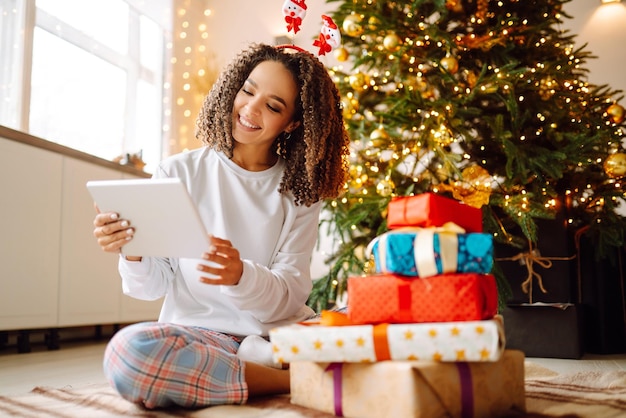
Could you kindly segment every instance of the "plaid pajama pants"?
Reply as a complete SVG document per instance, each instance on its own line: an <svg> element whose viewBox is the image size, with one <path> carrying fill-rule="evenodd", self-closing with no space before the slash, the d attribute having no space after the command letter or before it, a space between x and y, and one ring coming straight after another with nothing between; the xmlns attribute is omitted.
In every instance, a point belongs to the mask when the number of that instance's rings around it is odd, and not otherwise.
<svg viewBox="0 0 626 418"><path fill-rule="evenodd" d="M164 323L149 322L134 324L123 328L115 334L107 346L103 363L105 375L113 387L126 399L135 403L141 403L147 408L156 408L174 405L193 408L223 404L242 404L247 401L248 391L244 376L244 363L235 356L240 342L232 336L198 327L190 327Z"/></svg>

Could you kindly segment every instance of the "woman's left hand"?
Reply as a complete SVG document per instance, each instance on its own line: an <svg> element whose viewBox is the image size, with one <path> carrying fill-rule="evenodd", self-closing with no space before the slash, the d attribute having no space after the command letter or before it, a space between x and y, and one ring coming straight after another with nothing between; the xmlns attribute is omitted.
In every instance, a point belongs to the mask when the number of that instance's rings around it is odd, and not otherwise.
<svg viewBox="0 0 626 418"><path fill-rule="evenodd" d="M243 262L241 261L239 251L233 247L231 241L211 236L211 246L207 252L203 253L202 258L218 265L198 264L197 269L201 272L208 274L212 276L201 276L200 281L207 284L226 285L237 285L243 273Z"/></svg>

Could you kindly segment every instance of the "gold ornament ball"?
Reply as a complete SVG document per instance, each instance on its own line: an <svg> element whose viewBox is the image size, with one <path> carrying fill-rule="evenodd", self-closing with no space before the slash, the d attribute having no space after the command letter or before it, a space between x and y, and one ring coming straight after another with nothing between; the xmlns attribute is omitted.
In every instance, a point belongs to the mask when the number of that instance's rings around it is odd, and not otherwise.
<svg viewBox="0 0 626 418"><path fill-rule="evenodd" d="M336 49L335 48L334 54L336 59L341 62L347 61L349 57L349 53L346 48L345 49L343 46Z"/></svg>
<svg viewBox="0 0 626 418"><path fill-rule="evenodd" d="M389 196L393 193L394 185L392 181L388 180L381 180L376 186L376 190L379 195L385 197Z"/></svg>
<svg viewBox="0 0 626 418"><path fill-rule="evenodd" d="M476 84L478 79L478 75L473 71L468 70L465 74L465 77L468 84L470 88L474 88Z"/></svg>
<svg viewBox="0 0 626 418"><path fill-rule="evenodd" d="M613 178L618 178L622 177L626 175L626 154L619 152L609 155L604 162L604 169L607 175Z"/></svg>
<svg viewBox="0 0 626 418"><path fill-rule="evenodd" d="M352 37L356 37L360 36L363 32L363 27L361 23L362 21L362 16L354 13L346 17L343 22L342 26L343 30L347 35Z"/></svg>
<svg viewBox="0 0 626 418"><path fill-rule="evenodd" d="M612 104L612 105L608 107L606 111L610 117L611 121L617 124L619 124L623 122L625 117L625 108L618 104Z"/></svg>
<svg viewBox="0 0 626 418"><path fill-rule="evenodd" d="M383 40L383 45L386 49L390 51L394 51L398 49L400 44L400 40L398 36L394 33L385 36Z"/></svg>
<svg viewBox="0 0 626 418"><path fill-rule="evenodd" d="M349 83L352 88L356 91L363 91L368 83L368 78L365 74L361 72L356 72L358 73L351 74L349 77Z"/></svg>
<svg viewBox="0 0 626 418"><path fill-rule="evenodd" d="M443 58L442 58L440 62L441 66L448 72L451 74L455 74L458 72L459 66L457 59L451 56L447 56Z"/></svg>
<svg viewBox="0 0 626 418"><path fill-rule="evenodd" d="M377 128L371 132L370 137L369 145L374 148L380 148L385 147L388 142L390 137L385 129L382 125Z"/></svg>
<svg viewBox="0 0 626 418"><path fill-rule="evenodd" d="M387 140L389 139L389 135L383 126L379 126L379 127L372 131L370 135L370 138L372 141Z"/></svg>
<svg viewBox="0 0 626 418"><path fill-rule="evenodd" d="M370 30L375 31L377 30L381 22L376 16L371 16L368 20L368 26Z"/></svg>
<svg viewBox="0 0 626 418"><path fill-rule="evenodd" d="M349 99L350 98L345 98L341 100L342 108L342 114L345 119L350 119L358 112L359 108L359 104L358 100L353 98Z"/></svg>

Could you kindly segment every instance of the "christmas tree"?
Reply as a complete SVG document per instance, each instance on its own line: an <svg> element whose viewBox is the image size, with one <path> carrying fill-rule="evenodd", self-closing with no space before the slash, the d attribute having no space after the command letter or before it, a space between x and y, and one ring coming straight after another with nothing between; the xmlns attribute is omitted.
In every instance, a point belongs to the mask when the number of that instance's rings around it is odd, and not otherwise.
<svg viewBox="0 0 626 418"><path fill-rule="evenodd" d="M611 248L624 245L625 218L615 211L624 196L626 153L622 144L624 133L624 108L619 104L621 92L586 82L586 60L594 58L584 45L576 45L575 36L559 26L568 17L562 6L570 0L419 0L409 1L353 0L327 0L337 6L331 17L342 30L342 47L335 49L335 57L345 65L331 69L342 96L344 117L352 142L350 177L342 197L325 203L327 217L321 224L323 233L329 233L336 242L326 261L331 266L327 275L317 280L308 303L318 310L328 308L345 290L347 276L365 274L370 266L364 250L371 240L386 230L386 207L392 197L436 192L482 209L484 230L493 234L495 241L523 249L532 248L538 241L538 219L553 219L560 210L571 228L584 231L593 242L599 257ZM506 292L507 280L498 274L497 261L494 270L502 292Z"/></svg>

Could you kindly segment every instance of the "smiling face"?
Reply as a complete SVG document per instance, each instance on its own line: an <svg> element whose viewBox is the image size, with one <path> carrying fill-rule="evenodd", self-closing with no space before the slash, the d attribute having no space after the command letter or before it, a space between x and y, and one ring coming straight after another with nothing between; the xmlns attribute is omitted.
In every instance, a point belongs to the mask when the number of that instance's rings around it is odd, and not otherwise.
<svg viewBox="0 0 626 418"><path fill-rule="evenodd" d="M291 72L281 63L273 61L263 61L254 68L235 98L233 108L233 126L232 135L236 143L235 147L242 145L253 147L259 147L259 151L269 152L275 139L283 132L291 132L299 125L299 121L293 121L295 110L295 105L298 94L298 87Z"/></svg>

